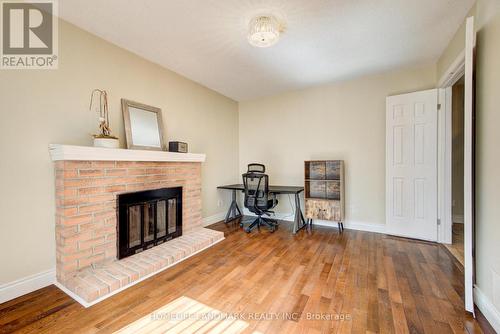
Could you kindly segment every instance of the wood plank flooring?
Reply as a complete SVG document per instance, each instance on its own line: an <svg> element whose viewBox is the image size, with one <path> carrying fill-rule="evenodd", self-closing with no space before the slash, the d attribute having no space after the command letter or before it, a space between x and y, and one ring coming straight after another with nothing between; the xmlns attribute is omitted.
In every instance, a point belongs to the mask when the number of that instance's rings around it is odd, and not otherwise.
<svg viewBox="0 0 500 334"><path fill-rule="evenodd" d="M226 240L203 252L88 309L83 308L53 285L0 305L0 333L112 333L183 296L187 297L221 312L240 315L247 324L243 333L469 333L482 333L478 323L465 313L463 305L463 269L443 247L435 244L402 239L379 234L347 230L341 235L335 229L315 228L311 231L301 231L294 237L284 222L273 235L264 229L247 234L238 228L237 222L227 225L219 223L211 227L226 232Z"/></svg>
<svg viewBox="0 0 500 334"><path fill-rule="evenodd" d="M446 244L445 246L460 263L464 265L464 224L452 223L452 244Z"/></svg>

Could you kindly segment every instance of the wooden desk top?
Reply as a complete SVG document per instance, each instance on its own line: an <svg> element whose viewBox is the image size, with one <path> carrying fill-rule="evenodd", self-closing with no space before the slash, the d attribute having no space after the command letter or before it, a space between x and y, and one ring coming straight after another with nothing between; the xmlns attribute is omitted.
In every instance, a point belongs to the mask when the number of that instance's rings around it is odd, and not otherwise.
<svg viewBox="0 0 500 334"><path fill-rule="evenodd" d="M279 194L297 194L305 190L303 186L278 186L270 185L268 190L272 193ZM244 187L243 184L233 184L231 185L227 185L216 187L219 189L244 191Z"/></svg>

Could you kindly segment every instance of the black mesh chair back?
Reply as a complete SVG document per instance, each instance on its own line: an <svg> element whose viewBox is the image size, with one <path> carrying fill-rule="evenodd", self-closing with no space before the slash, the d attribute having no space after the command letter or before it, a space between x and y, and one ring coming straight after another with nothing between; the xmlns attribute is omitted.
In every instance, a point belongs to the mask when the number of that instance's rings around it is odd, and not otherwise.
<svg viewBox="0 0 500 334"><path fill-rule="evenodd" d="M272 205L272 198L270 204L269 186L268 175L260 173L252 172L242 174L245 191L244 202L245 207L254 213L259 214L264 212L269 209Z"/></svg>
<svg viewBox="0 0 500 334"><path fill-rule="evenodd" d="M247 173L254 172L261 173L265 173L265 165L256 163L250 163L252 164L248 164L247 171Z"/></svg>
<svg viewBox="0 0 500 334"><path fill-rule="evenodd" d="M269 216L273 212L269 210L273 208L278 204L275 196L269 192L269 176L261 172L248 172L242 175L244 187L244 206L258 217L244 230L248 233L255 227L260 228L260 226L266 226L273 232L277 229L278 221L274 219L262 217L265 215ZM243 226L242 221L239 226Z"/></svg>

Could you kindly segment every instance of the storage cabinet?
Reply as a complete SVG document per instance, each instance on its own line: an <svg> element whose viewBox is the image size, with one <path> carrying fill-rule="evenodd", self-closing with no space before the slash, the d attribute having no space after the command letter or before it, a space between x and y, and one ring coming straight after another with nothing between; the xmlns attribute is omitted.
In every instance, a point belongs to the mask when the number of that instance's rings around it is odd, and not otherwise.
<svg viewBox="0 0 500 334"><path fill-rule="evenodd" d="M341 160L327 160L323 161L305 161L305 213L308 220L316 219L321 220L333 221L338 223L339 229L343 230L344 212L344 189L345 185L344 176L344 162Z"/></svg>

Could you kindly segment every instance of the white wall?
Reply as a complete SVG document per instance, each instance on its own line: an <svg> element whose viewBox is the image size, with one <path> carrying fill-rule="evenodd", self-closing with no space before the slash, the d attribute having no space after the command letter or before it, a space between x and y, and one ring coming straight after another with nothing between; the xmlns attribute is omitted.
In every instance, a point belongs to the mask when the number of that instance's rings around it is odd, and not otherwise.
<svg viewBox="0 0 500 334"><path fill-rule="evenodd" d="M465 19L447 46L440 57L437 62L437 77L438 81L445 73L452 64L460 53L464 50L465 46ZM475 15L476 11L476 4L474 4L466 16L467 17Z"/></svg>
<svg viewBox="0 0 500 334"><path fill-rule="evenodd" d="M59 27L60 38L59 70L20 70L0 71L0 214L0 243L2 247L0 254L0 284L8 282L53 268L55 264L54 179L53 165L49 157L48 143L91 145L91 133L97 132L97 115L88 110L89 99L92 89L99 88L108 90L112 131L120 137L121 145L125 148L125 139L119 99L125 98L162 108L166 139L186 141L191 152L207 153L207 160L202 169L203 181L203 216L208 217L224 210L229 194L216 191L216 185L238 181L238 107L236 102L204 87L109 43L61 20ZM225 200L224 207L217 207L219 199Z"/></svg>
<svg viewBox="0 0 500 334"><path fill-rule="evenodd" d="M427 89L435 87L435 77L436 69L434 65L424 66L364 77L348 81L279 95L248 102L241 102L239 107L240 161L240 172L244 172L249 162L261 162L265 164L272 184L303 185L304 175L304 160L317 159L345 159L346 169L346 222L360 224L385 224L385 98L389 95ZM292 212L287 198L282 196L277 212L284 213Z"/></svg>
<svg viewBox="0 0 500 334"><path fill-rule="evenodd" d="M476 260L476 279L477 289L484 298L476 300L480 308L499 333L500 331L500 209L499 203L500 193L500 179L499 175L500 157L499 143L500 139L500 24L500 2L496 0L478 0L477 5L477 24L478 28L476 58L476 189L476 236L475 240Z"/></svg>

